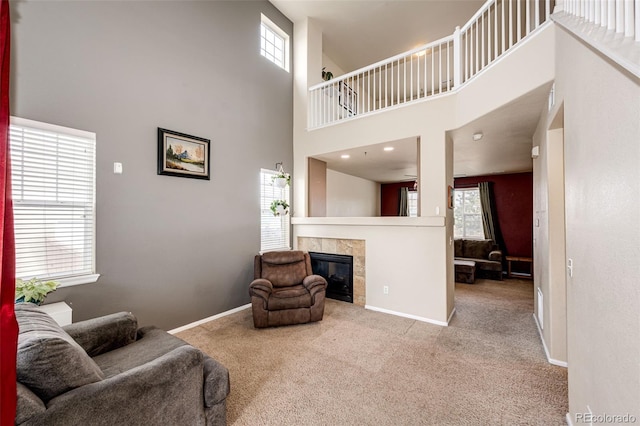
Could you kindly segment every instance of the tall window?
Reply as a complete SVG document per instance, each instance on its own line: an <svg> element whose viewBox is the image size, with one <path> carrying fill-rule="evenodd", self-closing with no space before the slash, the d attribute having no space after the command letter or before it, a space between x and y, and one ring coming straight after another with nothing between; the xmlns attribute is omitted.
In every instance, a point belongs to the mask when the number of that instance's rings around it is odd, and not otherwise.
<svg viewBox="0 0 640 426"><path fill-rule="evenodd" d="M270 20L263 14L261 15L260 38L260 54L288 72L289 70L289 36Z"/></svg>
<svg viewBox="0 0 640 426"><path fill-rule="evenodd" d="M484 239L484 234L482 220L482 211L479 192L478 188L471 188L467 189L456 189L454 192L454 237L459 238L471 238Z"/></svg>
<svg viewBox="0 0 640 426"><path fill-rule="evenodd" d="M261 251L284 249L290 249L290 213L275 216L271 208L273 202L279 200L285 201L289 205L289 187L288 185L283 188L279 188L274 185L273 179L278 173L277 171L261 169L260 177L261 209Z"/></svg>
<svg viewBox="0 0 640 426"><path fill-rule="evenodd" d="M62 284L75 284L96 281L94 264L95 196L95 152L96 134L13 117L10 126L10 140L16 247L16 276L25 279L35 278L60 280Z"/></svg>
<svg viewBox="0 0 640 426"><path fill-rule="evenodd" d="M417 217L418 207L418 192L416 191L409 191L408 194L408 209L409 217Z"/></svg>

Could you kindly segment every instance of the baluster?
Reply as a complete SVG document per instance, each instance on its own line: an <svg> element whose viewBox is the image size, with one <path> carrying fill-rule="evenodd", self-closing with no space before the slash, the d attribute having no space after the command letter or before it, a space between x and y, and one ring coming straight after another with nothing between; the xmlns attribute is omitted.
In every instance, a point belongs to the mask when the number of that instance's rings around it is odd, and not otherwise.
<svg viewBox="0 0 640 426"><path fill-rule="evenodd" d="M624 15L625 19L625 37L633 37L635 28L634 27L634 6L633 2L628 0L629 1L625 1Z"/></svg>
<svg viewBox="0 0 640 426"><path fill-rule="evenodd" d="M615 20L616 33L623 33L624 31L624 0L616 0L615 5L615 12L616 22Z"/></svg>
<svg viewBox="0 0 640 426"><path fill-rule="evenodd" d="M505 22L505 0L502 0L501 3L502 12L501 15L501 37L502 45L501 54L504 53L506 46Z"/></svg>
<svg viewBox="0 0 640 426"><path fill-rule="evenodd" d="M517 31L516 43L520 41L521 37L521 1L517 0L516 5L516 20L517 18L516 25L516 33Z"/></svg>
<svg viewBox="0 0 640 426"><path fill-rule="evenodd" d="M531 31L531 2L530 0L524 0L526 1L525 6L525 17L526 23L525 27L526 33L525 35L528 35Z"/></svg>
<svg viewBox="0 0 640 426"><path fill-rule="evenodd" d="M635 9L634 7L635 13L635 41L640 41L640 0L635 0Z"/></svg>
<svg viewBox="0 0 640 426"><path fill-rule="evenodd" d="M608 30L614 30L616 21L615 14L616 10L615 4L615 0L607 0L608 8L608 27L607 25Z"/></svg>

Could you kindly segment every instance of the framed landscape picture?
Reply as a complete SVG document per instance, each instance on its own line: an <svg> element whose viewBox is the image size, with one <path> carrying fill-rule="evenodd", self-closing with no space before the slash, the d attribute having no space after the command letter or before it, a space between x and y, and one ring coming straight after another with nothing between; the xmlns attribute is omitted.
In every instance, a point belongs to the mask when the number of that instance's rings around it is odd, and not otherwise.
<svg viewBox="0 0 640 426"><path fill-rule="evenodd" d="M165 175L210 180L210 140L181 133L165 129L158 128L158 175Z"/></svg>

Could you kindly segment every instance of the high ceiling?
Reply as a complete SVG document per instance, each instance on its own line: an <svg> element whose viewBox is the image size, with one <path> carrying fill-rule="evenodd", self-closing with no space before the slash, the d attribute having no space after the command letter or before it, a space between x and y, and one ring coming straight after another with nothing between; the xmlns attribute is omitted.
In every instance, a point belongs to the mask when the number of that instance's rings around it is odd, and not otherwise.
<svg viewBox="0 0 640 426"><path fill-rule="evenodd" d="M349 0L270 0L274 5L296 24L307 16L314 19L323 30L323 52L346 72L349 72L451 34L457 25L462 26L484 4L485 0L450 0L446 1L426 0L401 1ZM531 148L533 134L547 98L549 87L542 87L477 120L449 133L454 142L454 176L471 176L532 171ZM417 158L416 139L406 139L376 146L369 146L331 153L315 157L326 162L330 169L379 182L411 180L417 175ZM472 134L483 132L481 141L473 141ZM392 152L381 150L385 146L395 146ZM350 159L340 158L344 154L350 154Z"/></svg>
<svg viewBox="0 0 640 426"><path fill-rule="evenodd" d="M350 0L271 0L271 2L295 24L309 16L323 29L323 52L346 72L349 72L449 35L453 34L455 27L464 25L486 0L420 0L404 1Z"/></svg>

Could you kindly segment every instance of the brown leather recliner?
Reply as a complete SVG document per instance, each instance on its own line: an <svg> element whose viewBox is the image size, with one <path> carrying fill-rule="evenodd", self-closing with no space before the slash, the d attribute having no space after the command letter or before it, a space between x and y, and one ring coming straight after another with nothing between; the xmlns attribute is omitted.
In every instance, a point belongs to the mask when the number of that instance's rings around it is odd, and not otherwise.
<svg viewBox="0 0 640 426"><path fill-rule="evenodd" d="M325 294L327 283L325 279L318 275L313 275L309 253L301 251L277 251L255 256L254 265L254 279L250 285L249 292L251 296L254 325L257 329L272 326L299 324L323 320Z"/></svg>

